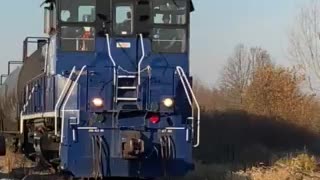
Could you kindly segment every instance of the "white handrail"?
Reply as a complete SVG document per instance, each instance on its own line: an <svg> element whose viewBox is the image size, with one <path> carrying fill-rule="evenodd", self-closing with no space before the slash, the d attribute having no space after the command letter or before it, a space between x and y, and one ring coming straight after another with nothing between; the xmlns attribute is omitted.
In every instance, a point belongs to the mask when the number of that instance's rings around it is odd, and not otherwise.
<svg viewBox="0 0 320 180"><path fill-rule="evenodd" d="M28 97L26 102L23 107L23 109L20 113L20 133L22 134L24 130L24 121L22 117L24 112L26 111L26 107L28 106L29 102L30 101L35 90L35 86L34 85Z"/></svg>
<svg viewBox="0 0 320 180"><path fill-rule="evenodd" d="M177 68L177 72L179 76L180 80L182 84L188 100L189 104L192 109L192 118L194 117L193 106L192 101L190 97L188 92L187 87L183 78L183 76L180 70L180 69ZM192 129L192 134L194 134L194 119L192 119L192 125L191 123Z"/></svg>
<svg viewBox="0 0 320 180"><path fill-rule="evenodd" d="M191 94L197 108L197 143L192 146L197 147L200 145L200 126L201 116L200 107L198 102L193 91L191 86L185 73L182 67L178 66L177 65L176 69L178 73L183 86L187 97L190 105L193 111L193 107L189 93L187 90L187 88L188 88ZM194 126L192 129L193 133L194 131ZM194 125L194 121L193 119L193 123Z"/></svg>
<svg viewBox="0 0 320 180"><path fill-rule="evenodd" d="M44 73L47 73L47 68L49 56L48 58L49 54L49 51L50 41L48 38L47 43L45 54L45 62L44 69Z"/></svg>
<svg viewBox="0 0 320 180"><path fill-rule="evenodd" d="M69 91L68 92L68 93L64 102L61 109L62 109L62 115L61 130L61 143L63 143L64 135L64 119L65 121L64 117L65 107L67 103L68 102L71 95L71 93L72 93L80 78L83 72L86 67L86 65L82 67L76 79L73 83Z"/></svg>
<svg viewBox="0 0 320 180"><path fill-rule="evenodd" d="M109 34L106 34L106 38L107 44L108 55L114 67L113 70L113 83L115 84L113 84L115 87L116 83L116 64L112 56L111 52L110 43L110 39Z"/></svg>
<svg viewBox="0 0 320 180"><path fill-rule="evenodd" d="M70 84L72 75L74 74L76 69L75 70L75 66L74 66L68 78L67 82L66 82L64 87L56 103L55 108L55 118L54 122L55 128L55 134L57 137L58 133L58 112L59 114L58 108L60 107L62 99L65 97L65 94L68 88L67 88L69 85Z"/></svg>
<svg viewBox="0 0 320 180"><path fill-rule="evenodd" d="M192 101L189 95L189 93L187 93L188 91L187 87L185 83L184 78L181 72L179 72L181 71L177 69L178 74L181 82L183 86L184 90L186 93L188 101L190 106L192 107Z"/></svg>
<svg viewBox="0 0 320 180"><path fill-rule="evenodd" d="M138 66L138 85L142 84L141 83L141 77L140 79L141 74L140 69L141 71L141 66L143 59L144 61L145 55L145 50L144 46L143 35L141 34L139 34L140 40L141 45L142 55L139 61Z"/></svg>

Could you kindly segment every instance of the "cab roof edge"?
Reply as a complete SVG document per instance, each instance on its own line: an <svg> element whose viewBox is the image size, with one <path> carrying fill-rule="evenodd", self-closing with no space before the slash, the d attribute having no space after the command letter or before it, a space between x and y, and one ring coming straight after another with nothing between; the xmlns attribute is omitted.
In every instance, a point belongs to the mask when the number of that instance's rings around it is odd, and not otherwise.
<svg viewBox="0 0 320 180"><path fill-rule="evenodd" d="M190 12L196 11L195 10L194 5L192 1L193 0L190 0Z"/></svg>

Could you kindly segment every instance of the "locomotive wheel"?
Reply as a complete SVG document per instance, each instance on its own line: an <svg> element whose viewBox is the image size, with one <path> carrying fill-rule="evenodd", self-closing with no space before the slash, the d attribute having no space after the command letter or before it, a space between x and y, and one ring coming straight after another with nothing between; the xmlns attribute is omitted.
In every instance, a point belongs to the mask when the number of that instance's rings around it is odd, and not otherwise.
<svg viewBox="0 0 320 180"><path fill-rule="evenodd" d="M6 141L4 136L2 134L0 137L0 156L5 156L6 154Z"/></svg>

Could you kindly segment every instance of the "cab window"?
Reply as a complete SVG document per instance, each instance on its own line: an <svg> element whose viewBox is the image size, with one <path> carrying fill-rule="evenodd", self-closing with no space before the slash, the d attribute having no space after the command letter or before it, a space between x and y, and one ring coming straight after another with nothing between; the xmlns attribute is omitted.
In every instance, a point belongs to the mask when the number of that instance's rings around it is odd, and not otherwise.
<svg viewBox="0 0 320 180"><path fill-rule="evenodd" d="M95 47L95 28L93 27L76 27L62 26L61 29L61 49L64 51L94 51Z"/></svg>
<svg viewBox="0 0 320 180"><path fill-rule="evenodd" d="M153 51L157 53L182 53L186 52L187 48L187 27L188 29L187 22L187 0L154 0L152 5L153 9L153 22L152 39L152 43Z"/></svg>
<svg viewBox="0 0 320 180"><path fill-rule="evenodd" d="M155 0L153 3L153 20L154 24L174 24L178 25L185 24L186 22L187 5L185 0ZM170 18L170 21L164 21L165 18L166 20L166 16Z"/></svg>
<svg viewBox="0 0 320 180"><path fill-rule="evenodd" d="M115 4L114 11L115 12L114 21L115 22L113 27L115 34L120 35L131 35L133 32L133 17L132 19L133 13L133 6L129 4Z"/></svg>
<svg viewBox="0 0 320 180"><path fill-rule="evenodd" d="M64 22L94 22L96 19L95 13L96 9L96 0L67 0L69 1L63 0L65 1L61 1L61 7L60 16L60 20Z"/></svg>
<svg viewBox="0 0 320 180"><path fill-rule="evenodd" d="M152 37L153 35L152 41L153 51L163 53L184 53L186 49L186 33L185 29L181 29L161 28L154 28Z"/></svg>
<svg viewBox="0 0 320 180"><path fill-rule="evenodd" d="M63 24L60 30L60 34L61 38L60 45L61 50L66 51L94 51L95 47L95 32L94 23L96 19L96 0L62 0L60 4L60 19Z"/></svg>

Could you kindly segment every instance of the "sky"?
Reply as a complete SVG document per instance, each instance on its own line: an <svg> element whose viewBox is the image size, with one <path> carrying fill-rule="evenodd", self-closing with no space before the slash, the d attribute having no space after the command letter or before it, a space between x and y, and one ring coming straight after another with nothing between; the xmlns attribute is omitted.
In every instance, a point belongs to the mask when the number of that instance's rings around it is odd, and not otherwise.
<svg viewBox="0 0 320 180"><path fill-rule="evenodd" d="M279 64L287 66L291 64L287 57L287 53L288 35L300 8L308 2L308 0L194 0L196 11L192 13L191 20L191 53L190 57L191 63L191 71L193 75L207 84L213 86L218 82L223 67L237 44L242 43L247 47L258 46L268 50L272 57L273 61ZM43 11L40 5L43 0L12 0L3 2L0 8L0 73L5 73L8 60L20 60L22 55L22 42L26 36L43 36Z"/></svg>
<svg viewBox="0 0 320 180"><path fill-rule="evenodd" d="M305 6L308 0L200 0L194 1L196 10L192 15L191 24L191 65L192 73L204 82L210 85L217 85L221 72L229 56L232 55L234 48L237 44L242 43L248 47L255 46L259 46L269 51L272 57L273 61L279 64L287 66L291 64L287 57L288 47L287 48L289 34L301 7Z"/></svg>

